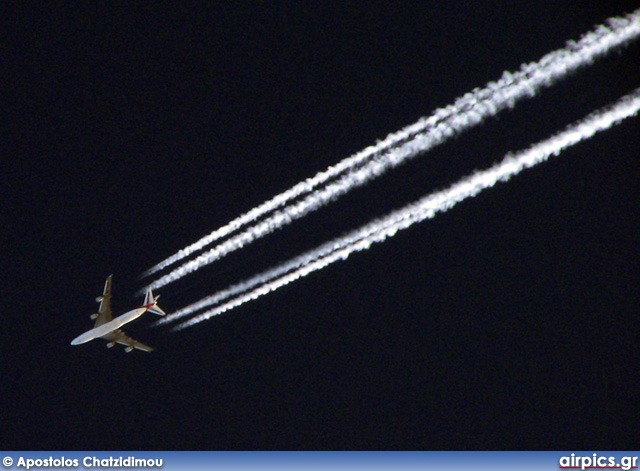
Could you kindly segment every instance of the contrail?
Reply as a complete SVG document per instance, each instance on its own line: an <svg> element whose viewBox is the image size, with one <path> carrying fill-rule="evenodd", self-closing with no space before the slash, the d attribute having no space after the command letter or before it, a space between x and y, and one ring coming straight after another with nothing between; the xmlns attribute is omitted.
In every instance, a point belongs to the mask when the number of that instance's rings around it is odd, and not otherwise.
<svg viewBox="0 0 640 471"><path fill-rule="evenodd" d="M633 39L640 34L640 9L624 17L615 17L586 34L577 42L569 41L565 48L547 54L539 62L523 65L517 73L505 72L499 80L466 94L445 108L436 110L434 114L407 127L376 144L299 184L236 219L150 269L146 274L152 274L193 253L214 241L250 224L254 224L213 248L156 280L140 291L162 287L302 217L355 188L361 186L392 168L421 153L425 152L507 108L513 107L518 100L532 96L543 87L547 87L581 67L586 66L612 49ZM260 222L256 222L260 216L274 213ZM328 181L341 175L339 179L322 187ZM308 195L297 203L292 202L303 195ZM420 140L419 151L414 145Z"/></svg>
<svg viewBox="0 0 640 471"><path fill-rule="evenodd" d="M640 88L622 98L613 105L597 111L552 137L516 154L507 154L501 162L486 170L476 172L444 190L433 193L420 200L322 246L251 279L220 292L164 318L161 322L167 322L197 311L239 293L244 293L219 306L178 325L174 330L181 330L258 298L309 274L321 269L358 251L366 250L374 243L381 242L416 223L433 218L436 214L446 211L465 199L472 197L501 181L506 181L522 171L559 154L565 149L589 138L598 132L605 130L625 119L638 113L640 109Z"/></svg>

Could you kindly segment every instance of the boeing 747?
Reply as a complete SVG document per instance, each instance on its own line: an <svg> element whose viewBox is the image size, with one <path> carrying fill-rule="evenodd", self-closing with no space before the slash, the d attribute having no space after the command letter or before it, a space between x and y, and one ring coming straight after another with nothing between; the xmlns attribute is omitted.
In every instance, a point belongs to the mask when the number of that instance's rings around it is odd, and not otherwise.
<svg viewBox="0 0 640 471"><path fill-rule="evenodd" d="M130 352L135 348L149 352L154 349L137 341L129 337L120 329L123 325L132 321L147 312L162 316L166 314L157 304L157 300L149 289L146 294L143 305L117 317L112 320L111 307L111 292L112 274L106 280L103 294L95 300L100 303L99 312L91 315L90 318L96 320L94 328L88 331L71 341L71 345L76 345L84 343L97 338L103 338L108 342L107 347L111 348L117 343L126 346L125 351Z"/></svg>

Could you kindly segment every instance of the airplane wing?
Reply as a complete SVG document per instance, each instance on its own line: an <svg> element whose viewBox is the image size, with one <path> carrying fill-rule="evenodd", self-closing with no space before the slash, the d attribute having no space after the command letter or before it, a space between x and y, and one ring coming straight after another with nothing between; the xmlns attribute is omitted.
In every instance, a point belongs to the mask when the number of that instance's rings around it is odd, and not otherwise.
<svg viewBox="0 0 640 471"><path fill-rule="evenodd" d="M143 344L127 336L123 331L117 329L101 337L110 342L115 342L119 344L127 346L127 351L129 352L135 348L139 349L143 351L150 352L154 350L153 348Z"/></svg>
<svg viewBox="0 0 640 471"><path fill-rule="evenodd" d="M99 311L97 314L96 320L94 328L104 324L112 320L111 305L111 296L112 274L106 280L102 296L100 296L96 299L100 304Z"/></svg>

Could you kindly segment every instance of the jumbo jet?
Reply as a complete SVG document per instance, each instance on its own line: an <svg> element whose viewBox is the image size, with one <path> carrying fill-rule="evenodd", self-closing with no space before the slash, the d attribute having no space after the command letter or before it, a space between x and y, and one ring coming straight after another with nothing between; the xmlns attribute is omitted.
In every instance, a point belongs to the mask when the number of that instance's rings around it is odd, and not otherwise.
<svg viewBox="0 0 640 471"><path fill-rule="evenodd" d="M88 331L71 341L71 345L78 345L99 337L107 340L107 347L112 348L116 343L126 345L125 351L130 352L135 348L148 352L153 351L153 348L145 345L129 337L120 329L123 325L132 321L147 312L162 316L166 314L157 304L157 300L149 289L146 294L143 305L117 317L112 320L111 307L111 294L112 274L107 279L105 283L103 294L95 300L100 303L99 312L91 315L90 318L96 320L94 328Z"/></svg>

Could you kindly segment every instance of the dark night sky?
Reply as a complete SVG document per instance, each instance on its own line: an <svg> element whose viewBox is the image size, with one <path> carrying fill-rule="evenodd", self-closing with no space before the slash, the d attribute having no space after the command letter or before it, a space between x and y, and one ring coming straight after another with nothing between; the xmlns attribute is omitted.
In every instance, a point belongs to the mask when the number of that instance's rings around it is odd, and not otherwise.
<svg viewBox="0 0 640 471"><path fill-rule="evenodd" d="M158 348L152 353L107 350L101 339L73 348L68 342L87 329L106 276L114 272L114 314L135 306L142 271L240 214L464 94L575 39L609 17L633 11L639 2L554 0L451 2L326 2L181 4L115 3L66 8L31 5L20 11L3 7L3 102L2 266L0 310L3 320L1 444L4 449L330 449L625 448L637 445L638 404L637 347L638 332L640 123L632 119L497 187L387 241L240 308L179 333L150 328L151 318L141 318L125 330L135 338ZM475 169L488 167L509 151L523 149L640 86L640 44L633 43L509 111L252 246L161 290L161 307L170 312L450 184Z"/></svg>

